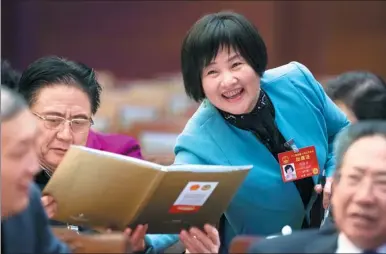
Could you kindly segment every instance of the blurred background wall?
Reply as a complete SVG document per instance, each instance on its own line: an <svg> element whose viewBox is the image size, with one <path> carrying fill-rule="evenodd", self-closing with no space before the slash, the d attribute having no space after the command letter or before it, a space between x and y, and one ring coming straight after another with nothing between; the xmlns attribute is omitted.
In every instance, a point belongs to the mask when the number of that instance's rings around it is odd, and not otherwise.
<svg viewBox="0 0 386 254"><path fill-rule="evenodd" d="M222 10L232 10L245 15L258 27L267 44L269 56L269 67L274 67L293 61L298 61L309 67L316 77L322 81L329 77L348 70L365 69L386 76L386 1L206 1L76 1L2 0L2 57L8 59L14 67L22 70L31 62L41 56L53 54L84 62L98 71L101 82L105 87L101 109L98 114L95 128L105 131L126 133L139 138L144 149L149 154L161 153L166 150L170 154L176 135L182 128L197 106L185 97L179 72L180 45L185 34L195 21L205 14ZM169 144L168 148L159 148L161 144Z"/></svg>
<svg viewBox="0 0 386 254"><path fill-rule="evenodd" d="M9 58L16 67L23 68L34 59L43 55L56 54L83 61L97 69L108 69L120 78L149 78L159 74L178 71L180 44L187 30L197 19L206 13L227 9L239 12L251 19L260 30L266 41L269 50L270 68L294 60L304 63L316 74L335 74L351 69L367 69L386 75L386 2L382 1L235 1L86 1L39 1L3 0L2 51L4 57Z"/></svg>

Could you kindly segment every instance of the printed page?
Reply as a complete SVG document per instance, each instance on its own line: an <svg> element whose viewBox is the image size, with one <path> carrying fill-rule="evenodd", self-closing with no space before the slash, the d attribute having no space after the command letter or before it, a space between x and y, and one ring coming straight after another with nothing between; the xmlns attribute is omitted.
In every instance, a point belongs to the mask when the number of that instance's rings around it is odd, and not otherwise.
<svg viewBox="0 0 386 254"><path fill-rule="evenodd" d="M223 166L217 166L209 167L205 166L195 167L195 171L188 170L190 167L183 167L176 171L169 171L165 173L150 199L141 211L139 216L131 224L134 228L137 224L148 223L148 233L159 234L170 234L179 233L182 229L186 229L192 226L202 227L206 223L217 224L221 216L225 211L233 197L249 172L252 166L229 167Z"/></svg>

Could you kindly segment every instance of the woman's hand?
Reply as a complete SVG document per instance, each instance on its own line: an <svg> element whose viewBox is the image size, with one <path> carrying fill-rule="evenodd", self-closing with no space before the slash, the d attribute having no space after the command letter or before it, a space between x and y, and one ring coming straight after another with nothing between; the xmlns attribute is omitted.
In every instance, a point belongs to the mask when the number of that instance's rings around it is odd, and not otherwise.
<svg viewBox="0 0 386 254"><path fill-rule="evenodd" d="M332 187L333 177L328 177L327 176L326 181L324 188L323 189L321 184L319 184L315 185L315 191L319 194L321 194L323 191L323 205L324 209L327 209L329 207L330 203L331 196L332 192Z"/></svg>
<svg viewBox="0 0 386 254"><path fill-rule="evenodd" d="M148 228L148 225L139 225L135 228L134 232L131 228L126 228L124 232L124 234L128 241L132 251L135 252L139 252L144 251L146 247L144 239ZM111 228L110 230L109 228L108 232L112 232Z"/></svg>
<svg viewBox="0 0 386 254"><path fill-rule="evenodd" d="M208 224L204 225L204 232L194 227L189 230L189 232L185 230L181 231L180 235L180 239L184 245L186 249L186 253L218 253L220 246L220 242L218 230L214 227Z"/></svg>
<svg viewBox="0 0 386 254"><path fill-rule="evenodd" d="M57 210L57 204L53 197L48 195L44 195L46 196L41 197L41 201L47 215L50 220L56 214Z"/></svg>

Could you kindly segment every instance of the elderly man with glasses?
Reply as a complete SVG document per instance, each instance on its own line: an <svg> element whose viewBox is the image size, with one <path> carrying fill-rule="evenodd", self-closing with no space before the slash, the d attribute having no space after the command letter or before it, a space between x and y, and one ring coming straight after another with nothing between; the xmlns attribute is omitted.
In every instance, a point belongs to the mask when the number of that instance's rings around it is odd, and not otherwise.
<svg viewBox="0 0 386 254"><path fill-rule="evenodd" d="M18 86L18 90L26 100L29 105L31 111L38 121L41 132L36 141L39 164L43 170L35 177L35 182L43 189L72 144L84 146L87 144L90 128L93 123L92 117L97 112L100 102L101 87L96 78L94 70L83 64L54 56L40 58L34 62L23 72ZM126 229L126 233L130 239L134 251L148 252L160 252L171 245L178 241L178 236L160 235L145 235L148 227L140 224L136 229ZM42 201L47 213L50 218L55 214L57 208L52 196L43 196ZM76 226L67 225L73 229L84 230ZM52 221L52 224L57 225L62 223Z"/></svg>

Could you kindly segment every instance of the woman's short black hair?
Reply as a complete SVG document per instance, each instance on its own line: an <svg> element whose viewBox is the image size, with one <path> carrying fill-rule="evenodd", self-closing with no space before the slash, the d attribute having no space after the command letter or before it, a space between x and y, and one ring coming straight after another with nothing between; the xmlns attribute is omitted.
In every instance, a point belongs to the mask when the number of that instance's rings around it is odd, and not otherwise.
<svg viewBox="0 0 386 254"><path fill-rule="evenodd" d="M191 28L183 41L181 52L181 66L185 90L188 96L198 102L202 101L205 97L202 85L202 71L216 56L219 50L224 47L232 48L240 54L256 72L260 76L262 76L267 67L267 53L266 46L256 27L242 15L232 12L220 12L206 15L197 21Z"/></svg>
<svg viewBox="0 0 386 254"><path fill-rule="evenodd" d="M351 71L342 74L331 80L326 83L326 92L333 101L340 101L348 107L354 114L357 119L360 120L379 119L386 120L386 83L381 77L366 71Z"/></svg>
<svg viewBox="0 0 386 254"><path fill-rule="evenodd" d="M94 70L84 64L56 56L50 56L41 58L30 64L22 74L18 88L20 93L31 107L36 101L38 92L43 88L61 83L64 84L78 87L88 95L91 105L92 114L96 113L100 104L100 94L102 89L96 78Z"/></svg>

